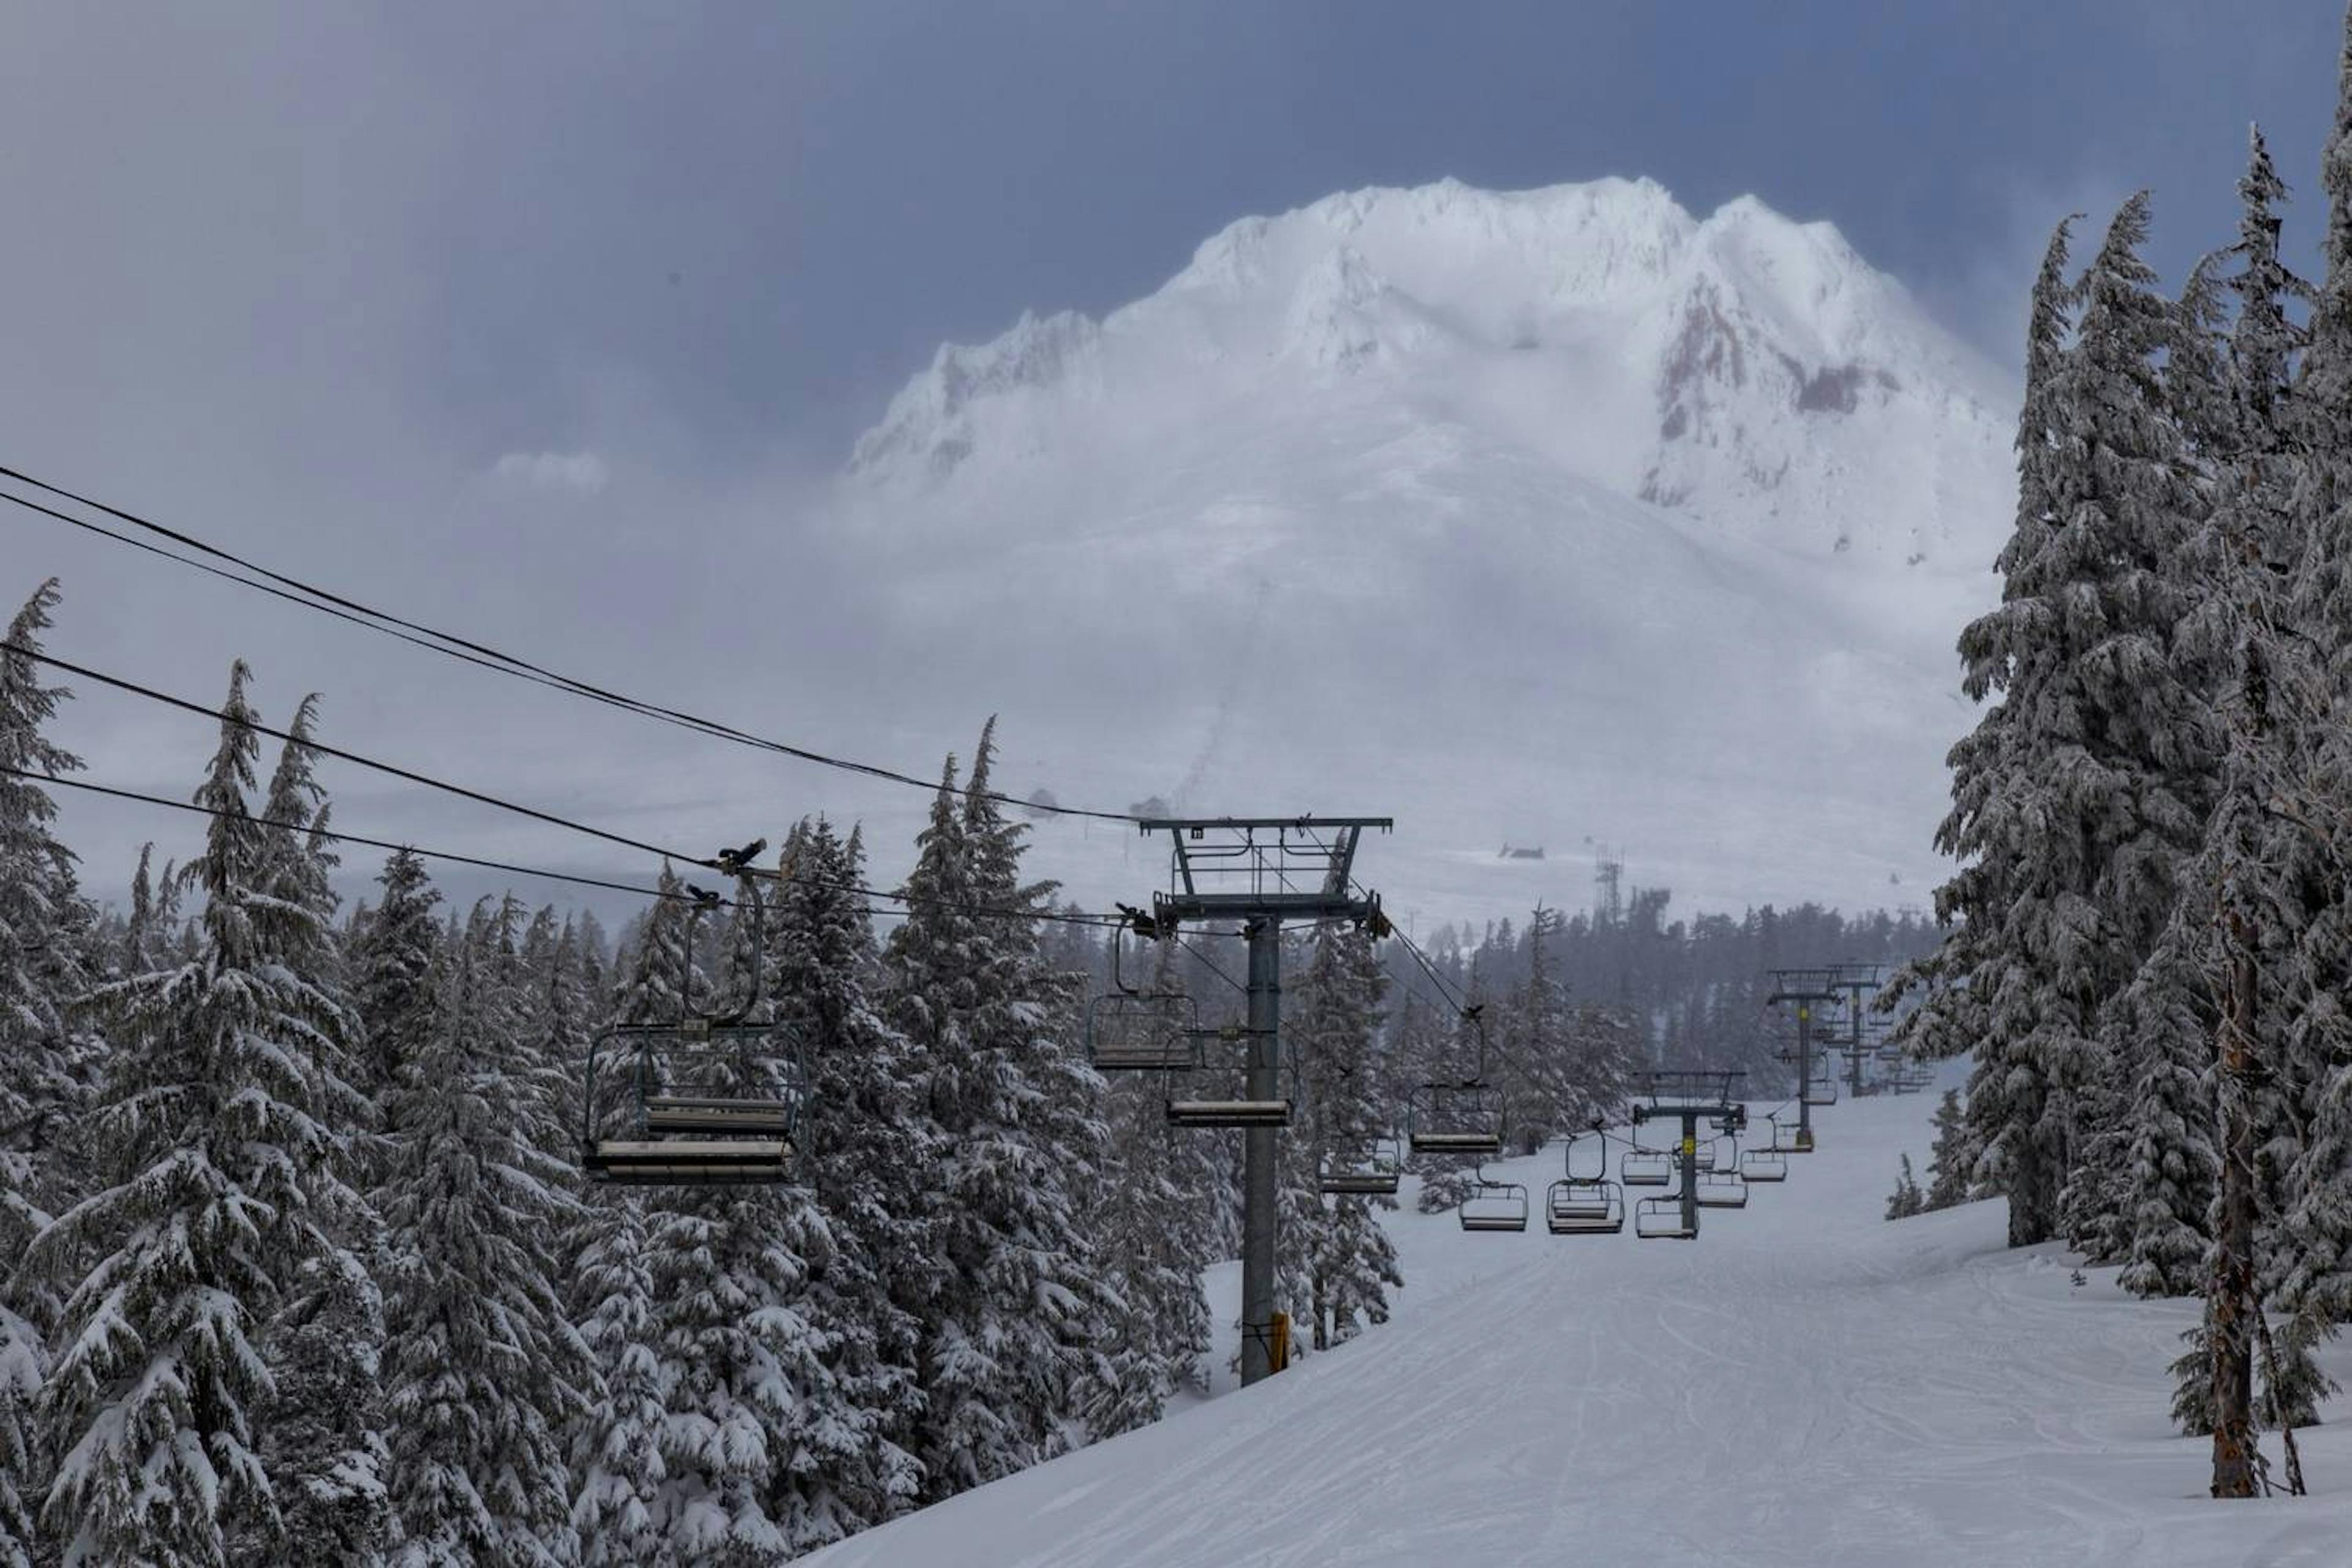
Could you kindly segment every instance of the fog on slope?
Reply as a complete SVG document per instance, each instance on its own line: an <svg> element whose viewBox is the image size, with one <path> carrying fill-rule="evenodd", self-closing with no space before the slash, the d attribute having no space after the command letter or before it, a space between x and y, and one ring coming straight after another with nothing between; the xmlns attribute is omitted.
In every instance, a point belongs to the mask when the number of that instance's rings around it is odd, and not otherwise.
<svg viewBox="0 0 2352 1568"><path fill-rule="evenodd" d="M944 349L859 444L831 519L842 548L865 554L886 595L885 657L922 669L910 709L941 723L984 703L1049 770L1007 782L1097 805L1160 797L1191 813L1384 812L1401 826L1363 864L1398 909L1489 915L1581 893L1583 868L1502 862L1501 844L1623 845L1638 876L1705 908L1811 897L1850 907L1920 903L1937 869L1927 841L1946 799L1942 755L1970 718L1957 693L1953 636L1994 591L1990 571L2012 497L2005 384L1822 225L1796 225L1746 199L1700 222L1649 182L1608 181L1503 195L1454 184L1353 193L1225 229L1161 290L1106 318L1028 317L991 345ZM1097 831L1045 825L1041 868L1098 886Z"/></svg>

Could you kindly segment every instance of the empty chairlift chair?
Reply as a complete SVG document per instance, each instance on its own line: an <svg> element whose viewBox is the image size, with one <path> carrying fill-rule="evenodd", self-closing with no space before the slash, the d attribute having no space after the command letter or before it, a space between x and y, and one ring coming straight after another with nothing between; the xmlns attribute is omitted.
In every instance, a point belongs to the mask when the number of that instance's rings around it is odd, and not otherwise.
<svg viewBox="0 0 2352 1568"><path fill-rule="evenodd" d="M1804 1087L1801 1097L1805 1104L1815 1107L1830 1106L1839 1102L1839 1090L1835 1077L1821 1077L1810 1080Z"/></svg>
<svg viewBox="0 0 2352 1568"><path fill-rule="evenodd" d="M1326 1195L1393 1195L1399 1189L1402 1165L1402 1149L1398 1140L1386 1138L1374 1141L1361 1159L1353 1161L1335 1161L1326 1165L1318 1181L1319 1191Z"/></svg>
<svg viewBox="0 0 2352 1568"><path fill-rule="evenodd" d="M1606 1142L1601 1144L1601 1158L1598 1172L1591 1177L1580 1177L1574 1171L1575 1139L1569 1141L1565 1175L1548 1188L1546 1209L1547 1226L1553 1235L1611 1234L1621 1232L1625 1219L1622 1190L1616 1183L1607 1180Z"/></svg>
<svg viewBox="0 0 2352 1568"><path fill-rule="evenodd" d="M1522 1184L1486 1179L1481 1171L1475 1184L1457 1210L1461 1229L1477 1232L1517 1232L1526 1230L1528 1215L1528 1190Z"/></svg>
<svg viewBox="0 0 2352 1568"><path fill-rule="evenodd" d="M1279 1094L1274 1099L1216 1099L1171 1095L1166 1103L1166 1117L1170 1125L1185 1128L1283 1128L1290 1124L1294 1102L1291 1094ZM1229 1026L1214 1031L1194 1031L1193 1038L1242 1046L1244 1064L1255 1037L1245 1026ZM1295 1063L1290 1074L1295 1082Z"/></svg>
<svg viewBox="0 0 2352 1568"><path fill-rule="evenodd" d="M1192 999L1180 994L1114 992L1095 998L1088 1005L1087 1033L1090 1064L1100 1072L1190 1072L1196 1064L1197 1017Z"/></svg>
<svg viewBox="0 0 2352 1568"><path fill-rule="evenodd" d="M1641 1199L1637 1205L1634 1223L1636 1237L1645 1239L1691 1239L1696 1233L1684 1223L1679 1196L1653 1196Z"/></svg>
<svg viewBox="0 0 2352 1568"><path fill-rule="evenodd" d="M1641 1148L1638 1144L1625 1151L1620 1161L1620 1178L1625 1186L1664 1186L1668 1184L1674 1173L1675 1156L1669 1151Z"/></svg>
<svg viewBox="0 0 2352 1568"><path fill-rule="evenodd" d="M1739 1160L1739 1174L1748 1184L1781 1182L1787 1178L1788 1169L1786 1155L1778 1149L1777 1136L1772 1145L1762 1148L1751 1148L1742 1152Z"/></svg>
<svg viewBox="0 0 2352 1568"><path fill-rule="evenodd" d="M1745 1208L1748 1199L1747 1183L1737 1171L1728 1173L1705 1168L1697 1174L1696 1182L1696 1201L1699 1206L1710 1208Z"/></svg>
<svg viewBox="0 0 2352 1568"><path fill-rule="evenodd" d="M1499 1153L1502 1147L1503 1118L1497 1092L1482 1079L1451 1083L1432 1081L1422 1085L1417 1094L1408 1141L1412 1152L1481 1158Z"/></svg>
<svg viewBox="0 0 2352 1568"><path fill-rule="evenodd" d="M797 1043L777 1025L722 1025L693 1018L678 1025L621 1026L603 1031L591 1044L584 1098L582 1159L583 1172L597 1182L630 1185L741 1185L782 1183L790 1177L805 1079Z"/></svg>

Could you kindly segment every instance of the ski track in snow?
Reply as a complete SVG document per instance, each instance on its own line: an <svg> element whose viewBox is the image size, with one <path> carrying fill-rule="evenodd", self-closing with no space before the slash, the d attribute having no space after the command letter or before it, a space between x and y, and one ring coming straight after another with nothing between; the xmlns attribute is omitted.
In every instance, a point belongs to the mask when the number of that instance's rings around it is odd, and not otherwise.
<svg viewBox="0 0 2352 1568"><path fill-rule="evenodd" d="M1408 1279L1394 1321L1254 1389L1192 1405L1150 1428L1086 1449L858 1537L806 1561L825 1568L1184 1568L1601 1563L1804 1565L2295 1565L2352 1563L2352 1442L2334 1425L2301 1435L2313 1499L2226 1505L2204 1497L2206 1443L2171 1436L2166 1369L2193 1306L2132 1301L2099 1269L2078 1288L2059 1248L2006 1250L1998 1201L1888 1224L1879 1215L1904 1151L1923 1169L1935 1092L1824 1108L1818 1150L1740 1211L1706 1211L1696 1243L1552 1237L1540 1228L1542 1185L1558 1174L1559 1152L1495 1167L1528 1184L1537 1215L1526 1235L1463 1235L1449 1216L1391 1215Z"/></svg>

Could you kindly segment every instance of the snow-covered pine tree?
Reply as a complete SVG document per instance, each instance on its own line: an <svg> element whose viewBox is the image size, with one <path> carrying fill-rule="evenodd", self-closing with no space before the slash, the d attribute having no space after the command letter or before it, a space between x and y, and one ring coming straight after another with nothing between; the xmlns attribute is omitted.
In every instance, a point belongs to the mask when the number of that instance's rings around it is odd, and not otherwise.
<svg viewBox="0 0 2352 1568"><path fill-rule="evenodd" d="M346 1198L315 1216L336 1245L330 1253L305 1261L263 1333L276 1390L264 1424L262 1451L279 1485L285 1539L277 1554L287 1563L349 1564L373 1561L384 1542L390 1522L380 1393L383 1322L382 1295L365 1261L377 1251L377 1218L358 1196L362 1149L374 1118L373 1105L349 1080L358 1068L356 1017L340 1004L311 1041L323 1117L337 1130L331 1146L336 1180L327 1191ZM299 703L263 805L261 853L266 866L256 928L263 963L274 963L320 995L340 998L342 972L331 872L336 864L327 823L331 807L315 778L316 696Z"/></svg>
<svg viewBox="0 0 2352 1568"><path fill-rule="evenodd" d="M2335 124L2321 163L2327 210L2322 249L2326 270L2313 301L2301 363L2272 420L2287 437L2260 468L2292 484L2286 508L2300 552L2284 594L2292 637L2280 638L2279 659L2304 658L2273 672L2273 716L2287 731L2285 780L2273 788L2302 830L2291 952L2272 968L2283 995L2264 992L2271 1012L2288 1017L2276 1061L2256 1063L2282 1087L2272 1136L2280 1220L2267 1236L2258 1230L2252 1289L2267 1287L2292 1320L2278 1340L2281 1356L2306 1365L2283 1371L2289 1388L2308 1382L2310 1351L2352 1315L2352 1191L2343 1175L2352 1159L2352 1026L2344 1001L2352 975L2352 858L2342 847L2352 835L2352 747L2347 741L2347 692L2352 692L2352 16L2347 16ZM2225 1455L2225 1432L2246 1379L2234 1335L2215 1357L2216 1404L2229 1406L2215 1433L2216 1491L2241 1471ZM2246 1318L2244 1274L2229 1277L2240 1289L2222 1291L2225 1277L2219 1268L2208 1296L2227 1293L2239 1322ZM2275 229L2265 246L2248 249L2275 258Z"/></svg>
<svg viewBox="0 0 2352 1568"><path fill-rule="evenodd" d="M975 894L985 913L994 962L984 969L973 1039L993 1053L1007 1076L996 1089L1014 1137L1003 1152L1014 1163L982 1180L989 1187L1026 1164L1032 1179L1006 1191L1018 1201L1001 1214L1002 1233L1017 1245L993 1260L999 1310L1025 1331L1008 1342L1004 1361L1043 1458L1071 1446L1078 1385L1096 1368L1091 1322L1106 1294L1098 1263L1079 1216L1083 1201L1105 1181L1107 1131L1100 1116L1098 1079L1083 1057L1081 996L1068 990L1045 963L1038 935L1039 916L1051 909L1056 883L1024 881L1021 864L1028 830L992 798L995 720L989 719L976 745L963 807ZM1000 1113L982 1104L966 1103L987 1120ZM1024 1142L1033 1152L1024 1160L1015 1151Z"/></svg>
<svg viewBox="0 0 2352 1568"><path fill-rule="evenodd" d="M662 1358L646 1196L635 1189L590 1186L567 1230L562 1254L577 1258L565 1293L598 1375L597 1394L579 1415L571 1436L576 1483L572 1515L585 1565L600 1568L662 1561L670 1373ZM665 866L660 890L613 1000L618 1022L669 1021L676 1017L685 966L683 889ZM564 943L573 933L567 924L548 980L548 1021L552 1037L562 1038L569 1019L584 1031L593 988L583 952L572 954L572 974L567 978ZM607 1087L618 1093L624 1074L614 1074Z"/></svg>
<svg viewBox="0 0 2352 1568"><path fill-rule="evenodd" d="M1079 1413L1093 1437L1110 1436L1159 1420L1174 1390L1196 1380L1210 1342L1211 1315L1202 1286L1202 1271L1216 1258L1214 1214L1223 1196L1213 1185L1223 1162L1212 1152L1214 1140L1167 1124L1164 1085L1155 1075L1113 1074L1102 1099L1109 1144L1106 1176L1087 1207L1086 1221L1109 1288L1110 1301L1097 1316L1097 1337L1108 1368L1084 1388ZM1162 942L1149 987L1170 996L1184 992L1176 943Z"/></svg>
<svg viewBox="0 0 2352 1568"><path fill-rule="evenodd" d="M47 739L43 731L68 693L42 683L35 657L59 596L55 579L43 584L11 620L0 653L0 1059L8 1065L0 1075L0 1256L15 1258L46 1218L45 1209L81 1185L70 1133L89 1100L98 1044L70 1026L66 1012L95 978L89 942L95 914L79 890L73 854L54 836L55 803L37 780L78 771L80 761Z"/></svg>
<svg viewBox="0 0 2352 1568"><path fill-rule="evenodd" d="M1918 1185L1907 1152L1900 1155L1900 1170L1897 1183L1886 1204L1885 1216L1889 1221L1908 1217L1923 1212L1926 1206L1925 1198Z"/></svg>
<svg viewBox="0 0 2352 1568"><path fill-rule="evenodd" d="M1568 1016L1570 1047L1575 1066L1575 1092L1583 1127L1598 1121L1615 1123L1624 1116L1637 1075L1642 1069L1648 1055L1639 1022L1623 1007L1588 1002L1573 1005Z"/></svg>
<svg viewBox="0 0 2352 1568"><path fill-rule="evenodd" d="M943 1151L926 1215L941 1271L940 1288L919 1306L926 1399L924 1499L933 1500L1022 1468L1045 1453L1073 1400L1074 1344L1086 1333L1093 1306L1092 1260L1077 1223L1072 1177L1098 1179L1103 1133L1098 1121L1064 1142L1034 1122L1035 1109L1055 1102L1041 1076L1063 1069L1052 1043L1039 1033L1048 1012L1029 910L1042 893L1019 883L1019 833L982 795L993 735L985 733L970 791L960 804L951 758L901 896L910 911L887 945L890 1018L921 1053L925 1106Z"/></svg>
<svg viewBox="0 0 2352 1568"><path fill-rule="evenodd" d="M1975 1163L1958 1089L1948 1089L1940 1100L1933 1121L1935 1135L1931 1144L1928 1185L1924 1198L1926 1209L1937 1210L1966 1203L1969 1196L1969 1174Z"/></svg>
<svg viewBox="0 0 2352 1568"><path fill-rule="evenodd" d="M1308 1122L1292 1131L1291 1140L1310 1151L1309 1172L1323 1163L1347 1169L1366 1161L1387 1129L1378 1102L1376 1049L1387 980L1370 937L1362 931L1324 927L1314 940L1297 1024L1286 1026L1300 1057ZM1315 1350L1339 1343L1388 1317L1387 1289L1403 1285L1394 1249L1374 1210L1394 1208L1393 1199L1350 1194L1318 1195L1315 1228L1295 1240L1285 1232L1283 1248L1303 1253L1309 1278L1307 1328Z"/></svg>
<svg viewBox="0 0 2352 1568"><path fill-rule="evenodd" d="M858 888L865 880L862 839L843 839L824 818L802 821L786 840L771 913L776 1016L799 1038L810 1080L801 1135L803 1163L798 1179L813 1193L836 1243L812 1268L803 1310L831 1343L834 1408L807 1422L812 1465L803 1480L793 1532L813 1545L878 1523L913 1506L921 1472L914 1455L923 1420L919 1322L906 1299L926 1295L935 1270L922 1185L941 1155L928 1121L919 1113L919 1065L909 1042L881 1016L865 984L875 955L872 931Z"/></svg>
<svg viewBox="0 0 2352 1568"><path fill-rule="evenodd" d="M2187 480L2181 438L2168 418L2158 357L2174 340L2173 316L2138 256L2148 217L2144 194L2124 204L2076 291L2064 288L2065 226L2054 237L2034 290L2021 443L2018 529L2001 555L2004 603L1962 633L1969 696L2000 698L1952 753L1955 803L1937 841L1967 864L1937 895L1941 919L1965 918L1954 981L1981 994L1985 1028L1968 1107L1984 1143L1987 1184L2010 1197L2012 1243L2040 1241L2063 1219L2070 1234L2105 1248L2120 1227L2123 1096L2093 1089L2130 1079L2145 1043L2124 1037L2117 1004L2168 918L2211 791L2213 747L2196 673L2176 664L2172 640L2190 602L2177 560L2202 501ZM2069 343L2066 315L2078 298L2082 317Z"/></svg>
<svg viewBox="0 0 2352 1568"><path fill-rule="evenodd" d="M270 904L266 835L247 810L256 750L244 664L234 666L217 750L194 801L215 816L188 875L205 895L197 954L186 963L127 977L98 993L117 1045L105 1092L92 1117L92 1147L102 1154L99 1190L61 1215L29 1248L26 1271L70 1287L42 1405L46 1438L60 1467L42 1513L75 1561L211 1564L264 1551L278 1528L282 1498L257 1427L274 1389L257 1333L314 1260L334 1257L339 1244L320 1222L357 1203L334 1173L336 1133L319 1116L334 1094L320 1082L341 1008L269 954L268 935L288 912Z"/></svg>
<svg viewBox="0 0 2352 1568"><path fill-rule="evenodd" d="M43 584L10 623L0 656L0 767L15 771L0 774L0 1251L13 1260L48 1223L48 1213L79 1185L81 1160L70 1133L88 1104L97 1052L69 1024L65 1008L89 985L91 955L84 948L90 916L75 883L73 856L51 832L56 805L36 780L76 770L79 762L42 733L66 692L42 684L33 658L59 595L54 580ZM53 1322L58 1302L39 1280L0 1293L0 1568L27 1563L38 1549L34 1514L46 1473L34 1427L36 1396L47 1363L42 1330Z"/></svg>
<svg viewBox="0 0 2352 1568"><path fill-rule="evenodd" d="M562 1188L567 1173L530 1142L531 1093L511 1065L528 1053L524 1020L501 949L511 944L513 908L477 903L452 961L436 1028L404 1065L390 1099L395 1154L377 1204L387 1231L385 1387L392 1499L400 1531L394 1562L415 1568L473 1563L562 1564L577 1560L564 1435L596 1392L594 1367L562 1310L550 1241L573 1207Z"/></svg>
<svg viewBox="0 0 2352 1568"><path fill-rule="evenodd" d="M654 1280L646 1252L645 1208L632 1191L610 1190L590 1195L588 1221L574 1229L573 1291L585 1304L579 1332L598 1373L598 1392L575 1425L574 1455L578 1484L571 1516L586 1568L625 1568L659 1560L659 1521L666 1474L662 1454L668 1414L653 1295Z"/></svg>
<svg viewBox="0 0 2352 1568"><path fill-rule="evenodd" d="M1509 998L1502 1021L1496 1072L1510 1110L1510 1123L1506 1129L1506 1147L1530 1155L1559 1133L1591 1124L1591 1117L1576 1069L1567 995L1556 974L1554 952L1561 924L1560 910L1538 906L1531 914L1525 934L1527 976Z"/></svg>
<svg viewBox="0 0 2352 1568"><path fill-rule="evenodd" d="M2056 992L2095 1023L2087 1041L2059 1028L2042 1037L2046 1068L2072 1121L2070 1180L2061 1198L2070 1238L2102 1258L2120 1254L2129 1232L2126 1086L2152 1053L2193 1054L2204 1033L2194 1006L2129 1008L2125 993L2164 934L2217 790L2220 732L2210 718L2216 664L2179 635L2207 591L2182 565L2210 506L2190 472L2191 453L2172 411L2181 399L2164 370L2202 356L2141 257L2149 215L2144 193L2125 203L2083 278L2080 330L2067 365L2067 401L2082 451L2073 501L2042 562L2057 569L2061 663L2040 739L2055 764L2057 815L2079 844L2068 892L2085 896L2089 919L2050 946Z"/></svg>
<svg viewBox="0 0 2352 1568"><path fill-rule="evenodd" d="M2076 446L2063 401L2063 374L2075 299L2066 279L2071 218L2053 233L2032 289L2018 447L2020 490L2014 531L1996 562L2004 579L2002 605L1965 627L1959 641L1964 692L1974 702L1993 699L1974 730L1950 750L1953 806L1937 830L1937 847L1961 867L1936 893L1937 919L1949 932L1916 1017L1915 1032L1934 1032L1943 1013L1965 1006L1978 1043L1967 1103L1980 1164L1973 1179L2009 1200L2009 1240L2013 1247L2044 1241L2053 1231L2063 1152L2050 1140L2050 1081L2035 1037L2047 967L2032 938L2058 929L2056 889L2043 885L2036 840L2038 738L2032 733L2039 688L2051 682L2052 575L2041 564L2070 505Z"/></svg>
<svg viewBox="0 0 2352 1568"><path fill-rule="evenodd" d="M2261 1199L2294 1163L2285 1125L2297 1118L2290 1037L2321 1029L2300 966L2283 963L2309 935L2307 884L2325 860L2297 822L2309 823L2310 639L2291 629L2295 609L2280 579L2294 563L2310 564L2291 507L2298 464L2290 455L2292 360L2298 345L2286 306L2305 289L2280 264L2276 205L2284 195L2257 132L2240 193L2243 208L2231 290L2237 305L2225 354L2210 351L2221 310L2209 302L2210 268L2200 268L2187 300L2169 377L2213 499L2206 522L2183 556L2209 589L2180 640L2216 670L2214 706L2223 743L2218 791L2171 929L2151 965L2195 966L2204 995L2174 980L2179 1008L2200 1004L2211 1042L2196 1065L2200 1112L2179 1138L2211 1198L2208 1213L2180 1226L2175 1253L2199 1239L2206 1317L2176 1372L2207 1379L2204 1389L2180 1388L2175 1413L2213 1433L2216 1495L2249 1495L2258 1486L2252 1364L2261 1294L2292 1267L2263 1267L2264 1241L2276 1233ZM2290 1335L2290 1382L2319 1376L2297 1360L2310 1342ZM2190 1271L2181 1264L2160 1281L2177 1288ZM2150 1105L2147 1121L2162 1123L2171 1107Z"/></svg>
<svg viewBox="0 0 2352 1568"><path fill-rule="evenodd" d="M423 1050L436 1026L437 986L435 966L442 934L434 909L440 900L420 858L411 850L394 851L377 879L383 894L352 955L354 976L352 1001L362 1032L358 1084L380 1104L401 1078L401 1068Z"/></svg>

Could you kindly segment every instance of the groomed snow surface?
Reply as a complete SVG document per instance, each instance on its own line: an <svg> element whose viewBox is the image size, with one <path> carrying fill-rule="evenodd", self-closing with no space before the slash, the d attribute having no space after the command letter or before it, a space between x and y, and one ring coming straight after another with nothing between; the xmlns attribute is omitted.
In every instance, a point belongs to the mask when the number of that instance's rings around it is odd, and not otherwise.
<svg viewBox="0 0 2352 1568"><path fill-rule="evenodd" d="M1525 1235L1463 1235L1449 1216L1391 1216L1409 1285L1391 1323L1279 1376L874 1531L805 1561L827 1568L1265 1565L1751 1564L2057 1565L2342 1564L2352 1562L2352 1429L2340 1397L2301 1439L2313 1498L2221 1504L2204 1496L2207 1444L2170 1435L2166 1370L2193 1305L2126 1298L2108 1269L2071 1284L2071 1260L2056 1247L2008 1251L1998 1200L1889 1224L1879 1217L1903 1152L1924 1172L1933 1093L1843 1103L1817 1111L1820 1148L1740 1211L1706 1211L1696 1242L1551 1237L1540 1226L1542 1186L1559 1173L1559 1152L1507 1164L1538 1205ZM2352 1357L2336 1352L2329 1370L2345 1381Z"/></svg>

